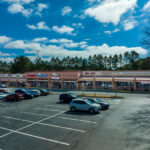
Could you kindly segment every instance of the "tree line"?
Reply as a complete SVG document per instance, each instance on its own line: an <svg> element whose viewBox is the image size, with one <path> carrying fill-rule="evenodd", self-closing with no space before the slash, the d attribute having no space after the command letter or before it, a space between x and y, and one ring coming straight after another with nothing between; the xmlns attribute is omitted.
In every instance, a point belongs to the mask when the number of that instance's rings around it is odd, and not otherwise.
<svg viewBox="0 0 150 150"><path fill-rule="evenodd" d="M110 55L111 56L104 56L100 54L99 55L89 56L88 58L76 57L69 57L69 56L62 59L61 59L57 57L52 57L48 60L50 61L45 61L39 58L34 61L32 61L27 57L23 56L19 56L14 59L13 61L8 63L4 61L0 61L0 72L3 73L24 73L30 71L36 71L36 70L40 71L59 70L146 70L150 69L150 57L144 58L140 58L139 54L134 51L130 51L132 52L126 52L123 54L118 54L120 55L115 54L114 56Z"/></svg>

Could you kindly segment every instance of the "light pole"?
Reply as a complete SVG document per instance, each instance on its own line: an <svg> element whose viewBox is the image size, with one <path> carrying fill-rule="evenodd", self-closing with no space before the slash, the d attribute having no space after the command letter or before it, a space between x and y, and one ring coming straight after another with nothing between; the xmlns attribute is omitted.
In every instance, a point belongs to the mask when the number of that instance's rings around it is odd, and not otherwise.
<svg viewBox="0 0 150 150"><path fill-rule="evenodd" d="M39 50L35 50L36 52L36 61L37 65L36 63L37 76L37 88L39 88L38 75L39 65L38 67L39 59Z"/></svg>

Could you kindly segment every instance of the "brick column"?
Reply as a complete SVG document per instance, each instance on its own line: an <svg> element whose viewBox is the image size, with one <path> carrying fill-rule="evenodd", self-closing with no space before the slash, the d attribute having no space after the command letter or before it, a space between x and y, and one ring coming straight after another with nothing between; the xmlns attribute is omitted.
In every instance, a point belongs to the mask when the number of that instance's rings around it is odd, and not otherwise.
<svg viewBox="0 0 150 150"><path fill-rule="evenodd" d="M7 87L9 87L9 78L7 81Z"/></svg>
<svg viewBox="0 0 150 150"><path fill-rule="evenodd" d="M93 89L96 89L95 82L95 76L93 79Z"/></svg>
<svg viewBox="0 0 150 150"><path fill-rule="evenodd" d="M37 88L39 88L39 78L37 76Z"/></svg>
<svg viewBox="0 0 150 150"><path fill-rule="evenodd" d="M77 79L77 87L75 88L79 89L79 81Z"/></svg>
<svg viewBox="0 0 150 150"><path fill-rule="evenodd" d="M64 89L64 82L62 78L61 83L61 89Z"/></svg>
<svg viewBox="0 0 150 150"><path fill-rule="evenodd" d="M51 82L52 81L48 80L48 88L51 89Z"/></svg>
<svg viewBox="0 0 150 150"><path fill-rule="evenodd" d="M134 91L136 91L136 77L134 77L134 82L133 80L134 87Z"/></svg>
<svg viewBox="0 0 150 150"><path fill-rule="evenodd" d="M112 79L112 90L115 90L115 80L113 76Z"/></svg>
<svg viewBox="0 0 150 150"><path fill-rule="evenodd" d="M16 77L16 88L18 88L18 79Z"/></svg>

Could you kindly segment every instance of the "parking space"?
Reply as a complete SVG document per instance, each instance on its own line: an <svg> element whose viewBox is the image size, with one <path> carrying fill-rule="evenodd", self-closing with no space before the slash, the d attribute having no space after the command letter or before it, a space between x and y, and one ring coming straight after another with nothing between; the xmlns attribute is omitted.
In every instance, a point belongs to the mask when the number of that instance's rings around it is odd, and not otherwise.
<svg viewBox="0 0 150 150"><path fill-rule="evenodd" d="M107 121L112 119L112 114L115 122L117 122L118 114L115 117L114 113L121 110L119 110L122 105L126 104L124 99L102 99L110 103L110 107L107 111L100 111L100 113L94 114L90 114L86 112L71 112L69 109L68 104L60 104L58 98L59 94L54 94L56 95L51 95L37 98L30 100L26 100L19 102L8 103L9 107L7 107L7 112L5 107L1 107L0 120L0 149L7 150L14 150L19 148L19 150L26 150L24 149L33 150L33 149L40 150L56 149L61 150L66 149L70 150L71 149L76 149L77 147L82 149L82 139L86 146L90 138L95 136L98 137L103 135L97 135L98 132L104 134L101 128L106 128L109 124L105 125ZM8 102L2 102L1 105L6 106ZM109 128L112 128L114 123L111 123ZM100 140L99 138L90 144L95 144L95 141Z"/></svg>
<svg viewBox="0 0 150 150"><path fill-rule="evenodd" d="M82 137L87 135L92 130L97 127L101 120L103 115L100 113L93 115L91 115L85 112L73 112L75 113L70 112L68 104L63 104L59 103L58 98L58 94L52 95L44 97L40 97L32 100L25 100L22 102L16 104L12 102L12 107L16 107L15 111L12 109L8 110L6 114L0 114L0 136L1 140L0 145L6 149L15 149L15 145L20 147L22 143L26 143L27 141L33 145L34 145L34 141L38 141L41 143L49 143L50 147L52 147L56 144L61 146L62 145L67 147L76 143ZM2 141L7 140L8 145L11 145L11 148L8 147L6 148ZM20 149L26 149L24 148L30 144L28 144L23 148ZM42 149L47 146L44 144ZM18 140L17 145L14 143ZM35 146L38 150L37 146Z"/></svg>

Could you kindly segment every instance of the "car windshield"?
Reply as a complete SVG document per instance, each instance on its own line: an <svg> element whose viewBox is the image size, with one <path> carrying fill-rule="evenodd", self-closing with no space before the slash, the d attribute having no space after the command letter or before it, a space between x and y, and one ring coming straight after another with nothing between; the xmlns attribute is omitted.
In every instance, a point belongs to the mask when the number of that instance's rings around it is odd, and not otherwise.
<svg viewBox="0 0 150 150"><path fill-rule="evenodd" d="M32 94L34 92L26 91L27 94Z"/></svg>
<svg viewBox="0 0 150 150"><path fill-rule="evenodd" d="M85 101L89 104L93 104L92 100L85 99L87 100Z"/></svg>
<svg viewBox="0 0 150 150"><path fill-rule="evenodd" d="M95 99L96 102L103 102L99 99Z"/></svg>
<svg viewBox="0 0 150 150"><path fill-rule="evenodd" d="M74 94L69 94L73 97L78 97L78 96Z"/></svg>

